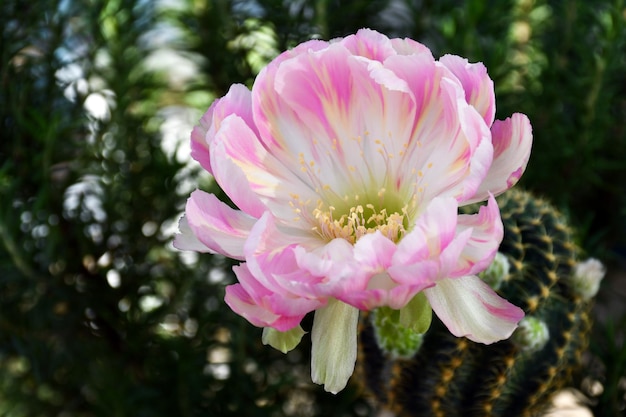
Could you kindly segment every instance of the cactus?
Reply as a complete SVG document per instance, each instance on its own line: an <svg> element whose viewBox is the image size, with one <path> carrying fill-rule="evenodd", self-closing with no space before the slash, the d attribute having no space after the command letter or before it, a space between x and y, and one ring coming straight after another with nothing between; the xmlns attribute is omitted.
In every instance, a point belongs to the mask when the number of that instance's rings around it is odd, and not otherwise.
<svg viewBox="0 0 626 417"><path fill-rule="evenodd" d="M587 346L587 336L590 326L589 312L591 297L580 291L575 278L577 250L565 218L546 202L524 191L512 190L498 198L506 234L499 249L508 261L506 267L498 266L502 279L494 283L492 277L484 277L504 297L525 310L526 316L512 338L490 345L477 344L466 339L454 337L436 318L424 336L417 353L407 358L387 353L378 346L372 318L363 320L360 332L358 367L361 382L381 408L389 409L398 416L469 417L527 417L540 415L549 407L551 395L565 384L580 362L582 353Z"/></svg>

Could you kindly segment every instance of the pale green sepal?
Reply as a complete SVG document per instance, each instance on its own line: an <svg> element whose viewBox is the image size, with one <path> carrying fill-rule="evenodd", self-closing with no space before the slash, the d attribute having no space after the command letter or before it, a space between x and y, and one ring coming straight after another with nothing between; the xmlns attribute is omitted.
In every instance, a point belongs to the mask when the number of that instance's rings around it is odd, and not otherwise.
<svg viewBox="0 0 626 417"><path fill-rule="evenodd" d="M403 308L399 310L395 310L388 307L380 307L373 312L373 324L377 341L380 348L385 352L394 357L401 358L409 358L416 354L422 344L424 333L429 329L432 319L432 310L428 301L424 294L419 293Z"/></svg>
<svg viewBox="0 0 626 417"><path fill-rule="evenodd" d="M430 326L432 321L432 309L424 293L420 292L400 310L399 319L399 325L412 330L417 333L421 334L426 333Z"/></svg>
<svg viewBox="0 0 626 417"><path fill-rule="evenodd" d="M282 353L286 353L295 348L300 343L302 336L306 333L299 325L287 331L282 332L270 327L263 328L262 341L263 345L269 345L282 352Z"/></svg>
<svg viewBox="0 0 626 417"><path fill-rule="evenodd" d="M311 334L312 346L311 376L314 383L323 384L326 391L335 394L345 387L354 370L357 353L357 330L359 311L358 309L335 299L330 299L326 307L316 310Z"/></svg>
<svg viewBox="0 0 626 417"><path fill-rule="evenodd" d="M477 275L494 290L498 290L502 284L508 277L510 269L510 264L507 257L501 252L498 251L492 263L483 271Z"/></svg>

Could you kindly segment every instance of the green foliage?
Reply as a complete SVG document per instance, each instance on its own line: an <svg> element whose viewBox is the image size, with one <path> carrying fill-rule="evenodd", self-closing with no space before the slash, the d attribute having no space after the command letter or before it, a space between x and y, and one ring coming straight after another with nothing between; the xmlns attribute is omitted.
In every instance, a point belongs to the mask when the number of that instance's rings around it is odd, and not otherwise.
<svg viewBox="0 0 626 417"><path fill-rule="evenodd" d="M379 402L400 416L432 416L436 417L459 416L538 416L549 407L552 394L567 383L573 371L580 365L582 354L588 343L590 301L582 298L570 281L577 256L571 233L564 218L550 205L521 191L511 190L499 198L505 234L500 250L508 259L511 268L497 291L505 298L524 309L527 322L535 329L523 336L524 326L518 328L513 338L490 345L474 343L462 338L456 338L439 322L425 334L420 349L410 358L395 359L378 348L371 325L364 325L360 342L362 350L359 363L365 384ZM536 337L538 332L543 340L528 340Z"/></svg>
<svg viewBox="0 0 626 417"><path fill-rule="evenodd" d="M308 342L286 355L261 345L261 332L234 314L223 303L223 286L233 281L230 262L218 256L188 256L171 249L171 235L191 188L199 185L228 200L195 164L186 164L176 139L188 141L189 129L211 102L237 81L250 86L259 70L281 51L313 37L333 38L367 26L394 36L408 36L426 43L436 55L454 53L484 62L496 84L499 119L519 110L530 115L536 142L523 185L549 198L585 229L580 245L591 254L603 254L625 245L626 121L624 0L583 1L529 0L486 1L426 0L377 1L195 0L150 2L143 0L7 0L0 2L0 332L0 417L52 416L365 416L373 412L355 385L334 397L310 383ZM595 378L607 386L595 405L598 415L610 415L624 404L612 397L624 376L622 330L618 325L610 339L602 328L594 347L602 365ZM458 346L449 340L451 352Z"/></svg>

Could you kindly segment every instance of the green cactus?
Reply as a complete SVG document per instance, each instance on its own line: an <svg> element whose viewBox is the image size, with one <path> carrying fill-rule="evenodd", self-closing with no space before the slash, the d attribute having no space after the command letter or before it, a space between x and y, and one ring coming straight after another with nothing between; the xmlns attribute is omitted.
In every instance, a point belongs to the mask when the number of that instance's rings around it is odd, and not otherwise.
<svg viewBox="0 0 626 417"><path fill-rule="evenodd" d="M581 355L587 346L587 336L590 325L589 312L591 297L580 291L574 278L577 250L565 218L546 202L522 191L512 190L499 198L505 233L500 249L508 261L506 267L498 265L502 279L493 281L493 271L487 271L485 279L505 298L524 309L526 317L511 339L488 345L477 344L464 338L455 338L436 318L424 336L417 353L407 358L389 354L378 347L372 320L363 320L360 336L358 364L359 379L378 404L400 416L527 417L541 415L549 405L552 394L566 383L581 361Z"/></svg>

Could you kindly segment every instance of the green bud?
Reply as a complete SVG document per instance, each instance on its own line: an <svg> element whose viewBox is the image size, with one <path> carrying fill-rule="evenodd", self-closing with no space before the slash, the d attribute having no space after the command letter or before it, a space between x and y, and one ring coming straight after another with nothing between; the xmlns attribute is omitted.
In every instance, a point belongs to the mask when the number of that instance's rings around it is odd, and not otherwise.
<svg viewBox="0 0 626 417"><path fill-rule="evenodd" d="M542 349L546 344L550 338L549 331L547 324L543 321L534 317L528 316L521 320L518 327L513 334L511 339L514 344L523 351L529 353L535 352Z"/></svg>
<svg viewBox="0 0 626 417"><path fill-rule="evenodd" d="M428 301L423 293L418 293L406 306L399 310L395 310L389 307L380 307L373 312L373 323L376 337L379 347L384 351L394 357L407 358L412 356L418 351L421 346L424 333L429 329L432 319L432 310Z"/></svg>
<svg viewBox="0 0 626 417"><path fill-rule="evenodd" d="M487 269L478 274L479 277L495 290L499 289L502 283L507 277L509 273L510 268L510 264L506 256L502 253L498 252L495 257L493 262L489 266Z"/></svg>

